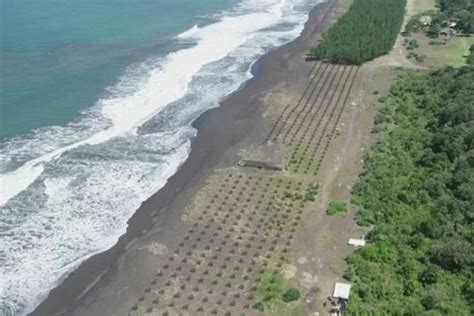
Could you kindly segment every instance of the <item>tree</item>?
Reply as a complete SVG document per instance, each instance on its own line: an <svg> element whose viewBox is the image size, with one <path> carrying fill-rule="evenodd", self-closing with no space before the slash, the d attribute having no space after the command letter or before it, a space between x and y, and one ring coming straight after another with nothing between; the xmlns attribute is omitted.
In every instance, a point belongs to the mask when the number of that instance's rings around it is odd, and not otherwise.
<svg viewBox="0 0 474 316"><path fill-rule="evenodd" d="M470 65L474 65L474 44L472 45L471 45L469 50L469 54L467 58L466 63Z"/></svg>

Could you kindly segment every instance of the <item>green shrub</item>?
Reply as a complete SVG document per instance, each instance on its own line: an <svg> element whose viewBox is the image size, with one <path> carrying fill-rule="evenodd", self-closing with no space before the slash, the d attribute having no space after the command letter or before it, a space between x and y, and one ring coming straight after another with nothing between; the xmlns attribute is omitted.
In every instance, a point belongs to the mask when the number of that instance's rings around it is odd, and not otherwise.
<svg viewBox="0 0 474 316"><path fill-rule="evenodd" d="M262 312L264 311L264 304L260 301L258 303L257 301L254 305L253 303L252 309L253 308Z"/></svg>
<svg viewBox="0 0 474 316"><path fill-rule="evenodd" d="M319 192L319 185L318 183L310 186L310 187L307 191L305 195L305 200L308 201L312 201L314 202Z"/></svg>
<svg viewBox="0 0 474 316"><path fill-rule="evenodd" d="M415 60L418 62L423 62L425 58L425 57L426 56L422 55L417 54L415 57Z"/></svg>
<svg viewBox="0 0 474 316"><path fill-rule="evenodd" d="M470 46L469 54L466 60L466 64L473 65L474 65L474 44Z"/></svg>
<svg viewBox="0 0 474 316"><path fill-rule="evenodd" d="M333 215L347 212L347 204L343 202L331 202L327 210L327 215Z"/></svg>
<svg viewBox="0 0 474 316"><path fill-rule="evenodd" d="M301 295L299 290L296 288L291 288L287 290L282 296L283 301L288 303L289 302L295 301L299 299Z"/></svg>
<svg viewBox="0 0 474 316"><path fill-rule="evenodd" d="M416 39L413 39L409 41L408 44L407 48L408 50L412 50L419 47L419 45Z"/></svg>

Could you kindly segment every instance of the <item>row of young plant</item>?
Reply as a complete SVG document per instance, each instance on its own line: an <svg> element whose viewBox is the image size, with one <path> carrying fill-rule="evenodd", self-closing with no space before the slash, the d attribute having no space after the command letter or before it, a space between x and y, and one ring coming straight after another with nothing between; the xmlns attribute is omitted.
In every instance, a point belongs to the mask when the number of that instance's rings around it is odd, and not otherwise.
<svg viewBox="0 0 474 316"><path fill-rule="evenodd" d="M345 15L341 17L337 23L329 29L328 33L320 44L312 49L309 54L310 58L318 60L325 60L338 63L353 64L360 64L384 54L391 50L401 29L405 12L406 0L355 0Z"/></svg>
<svg viewBox="0 0 474 316"><path fill-rule="evenodd" d="M376 118L376 131L381 133L381 139L367 156L365 171L353 192L353 202L360 206L359 221L360 225L375 225L369 236L371 243L348 257L348 269L345 276L353 285L349 307L349 315L474 315L474 309L474 193L474 66L465 66L460 68L445 68L432 73L410 72L401 74L387 96L381 98L381 109Z"/></svg>

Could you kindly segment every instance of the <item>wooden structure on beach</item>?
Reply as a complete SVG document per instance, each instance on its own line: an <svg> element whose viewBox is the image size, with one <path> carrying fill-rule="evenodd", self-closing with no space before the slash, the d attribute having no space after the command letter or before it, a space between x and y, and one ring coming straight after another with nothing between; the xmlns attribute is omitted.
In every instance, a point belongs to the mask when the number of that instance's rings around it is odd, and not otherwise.
<svg viewBox="0 0 474 316"><path fill-rule="evenodd" d="M283 167L277 164L273 163L257 161L249 160L240 160L237 164L242 167L249 167L253 168L269 170L276 171L282 171Z"/></svg>

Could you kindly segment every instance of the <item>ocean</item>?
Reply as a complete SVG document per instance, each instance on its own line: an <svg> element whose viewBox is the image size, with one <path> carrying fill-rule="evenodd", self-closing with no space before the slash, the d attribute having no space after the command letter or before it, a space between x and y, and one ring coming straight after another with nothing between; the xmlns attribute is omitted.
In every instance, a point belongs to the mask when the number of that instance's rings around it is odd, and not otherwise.
<svg viewBox="0 0 474 316"><path fill-rule="evenodd" d="M191 123L207 110L218 106L221 101L252 77L252 65L265 53L296 38L302 30L310 9L321 0L157 0L0 0L0 251L0 315L23 315L33 310L47 294L84 260L113 246L126 230L128 220L141 203L162 187L189 155L192 140L197 133Z"/></svg>

